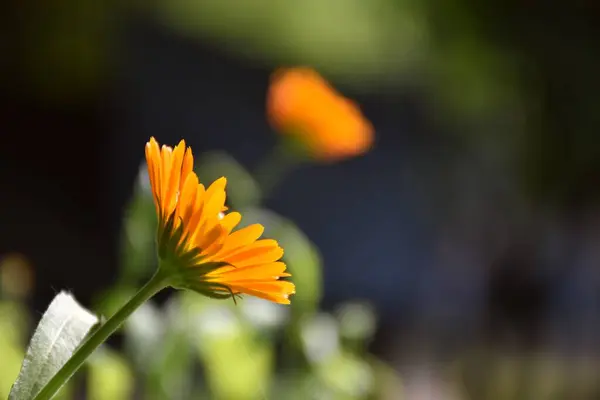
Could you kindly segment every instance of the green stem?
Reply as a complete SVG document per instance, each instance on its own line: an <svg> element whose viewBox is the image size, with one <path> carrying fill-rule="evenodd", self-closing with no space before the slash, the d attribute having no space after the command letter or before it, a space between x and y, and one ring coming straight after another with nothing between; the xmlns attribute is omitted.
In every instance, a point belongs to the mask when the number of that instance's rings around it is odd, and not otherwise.
<svg viewBox="0 0 600 400"><path fill-rule="evenodd" d="M263 200L269 197L269 196L275 188L287 175L303 161L302 157L289 143L282 141L276 146L258 166L254 172L254 176L262 191Z"/></svg>
<svg viewBox="0 0 600 400"><path fill-rule="evenodd" d="M38 393L33 400L50 400L58 391L73 375L84 363L88 357L116 331L130 315L144 303L161 290L168 286L167 281L162 273L158 271L137 294L132 297L124 306L102 325L91 333L85 342L75 351L71 357L64 365Z"/></svg>

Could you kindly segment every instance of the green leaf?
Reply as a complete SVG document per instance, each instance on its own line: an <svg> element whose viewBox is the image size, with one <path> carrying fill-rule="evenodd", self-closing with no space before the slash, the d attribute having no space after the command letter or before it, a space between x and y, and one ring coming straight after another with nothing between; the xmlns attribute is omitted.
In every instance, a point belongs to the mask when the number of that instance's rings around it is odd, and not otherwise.
<svg viewBox="0 0 600 400"><path fill-rule="evenodd" d="M90 400L102 400L125 399L132 398L134 386L134 378L131 369L127 363L119 353L112 351L105 347L102 347L91 356L89 362L90 366L89 368L88 391Z"/></svg>
<svg viewBox="0 0 600 400"><path fill-rule="evenodd" d="M377 322L375 310L368 302L353 301L342 305L337 309L336 316L338 320L342 343L346 350L351 351L357 354L362 354L367 351L367 346L375 333Z"/></svg>
<svg viewBox="0 0 600 400"><path fill-rule="evenodd" d="M140 306L130 317L124 324L125 344L128 353L137 369L144 374L148 373L155 359L157 352L161 350L161 344L168 326L163 322L163 315L160 309L152 301L148 301Z"/></svg>
<svg viewBox="0 0 600 400"><path fill-rule="evenodd" d="M423 59L428 55L430 38L429 23L430 3L411 0L383 0L379 1L347 0L330 1L312 0L285 2L274 0L234 1L215 1L163 0L156 3L160 10L157 14L166 24L193 37L217 39L224 49L272 64L315 66L349 85L359 86L388 84L406 77L407 73L422 68ZM250 144L254 138L249 135L246 139Z"/></svg>
<svg viewBox="0 0 600 400"><path fill-rule="evenodd" d="M271 342L260 340L252 326L244 321L238 313L238 307L232 303L212 300L188 292L183 294L179 318L189 323L189 330L194 348L205 369L206 380L210 390L211 399L231 399L250 400L267 398L272 377L274 352Z"/></svg>
<svg viewBox="0 0 600 400"><path fill-rule="evenodd" d="M12 385L19 372L20 366L24 356L24 349L22 348L21 339L24 334L24 325L28 317L27 310L21 303L6 301L0 301L0 352L1 356L0 369L0 398L5 399L9 394Z"/></svg>
<svg viewBox="0 0 600 400"><path fill-rule="evenodd" d="M366 359L370 366L374 374L373 392L371 398L382 399L389 399L406 400L406 397L404 383L394 368L374 356L368 355ZM456 395L449 398L464 398L457 393ZM451 381L455 384L462 382L459 380ZM455 393L453 386L451 393Z"/></svg>
<svg viewBox="0 0 600 400"><path fill-rule="evenodd" d="M120 278L121 282L127 284L136 283L141 279L147 276L155 267L155 239L157 222L156 211L150 190L146 166L142 165L134 193L126 209L121 236L121 263Z"/></svg>
<svg viewBox="0 0 600 400"><path fill-rule="evenodd" d="M192 344L190 329L191 322L182 316L182 304L180 294L185 292L179 292L171 297L166 305L162 314L162 323L168 326L160 342L160 346L154 350L155 353L145 386L148 400L158 399L179 400L198 398L194 396L194 390L199 380L194 374L194 363L195 359Z"/></svg>
<svg viewBox="0 0 600 400"><path fill-rule="evenodd" d="M204 342L199 344L200 353L207 369L207 376L212 394L219 399L260 399L265 397L269 387L273 355L270 343L256 340L248 331L223 326L215 330L209 328L201 337ZM225 312L215 310L216 315L227 319ZM232 366L235 366L235 374L231 373ZM206 322L207 326L212 323Z"/></svg>
<svg viewBox="0 0 600 400"><path fill-rule="evenodd" d="M325 385L331 389L336 394L335 398L344 399L363 399L371 395L374 390L375 375L369 363L346 352L338 352L321 364L316 366L316 373Z"/></svg>
<svg viewBox="0 0 600 400"><path fill-rule="evenodd" d="M101 292L94 297L94 308L98 313L100 315L115 315L123 305L137 293L137 287L131 285L118 284Z"/></svg>
<svg viewBox="0 0 600 400"><path fill-rule="evenodd" d="M262 334L273 334L284 326L289 322L289 317L290 307L278 304L255 297L249 296L240 301L239 307L240 315L255 329Z"/></svg>
<svg viewBox="0 0 600 400"><path fill-rule="evenodd" d="M43 316L34 333L28 348L19 374L10 392L9 400L25 400L32 399L53 376L66 362L81 343L92 327L98 323L97 317L77 303L73 296L65 292L61 292L54 299Z"/></svg>

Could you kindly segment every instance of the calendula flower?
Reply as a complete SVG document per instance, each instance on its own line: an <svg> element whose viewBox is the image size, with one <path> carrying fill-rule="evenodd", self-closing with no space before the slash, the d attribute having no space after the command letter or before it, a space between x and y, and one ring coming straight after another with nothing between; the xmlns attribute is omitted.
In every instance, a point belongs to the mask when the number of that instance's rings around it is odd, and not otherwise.
<svg viewBox="0 0 600 400"><path fill-rule="evenodd" d="M186 288L214 298L230 298L244 293L279 303L290 304L289 296L295 292L294 283L279 279L291 275L286 272L286 265L280 261L284 251L273 239L259 239L264 229L262 225L254 224L235 231L241 219L240 212L226 212L226 178L219 178L206 189L193 171L193 158L191 148L187 147L183 140L173 149L165 144L161 147L152 137L146 145L146 156L150 181L159 221L157 236L158 250L162 268L167 271L172 287Z"/></svg>
<svg viewBox="0 0 600 400"><path fill-rule="evenodd" d="M298 67L300 68L280 69L273 74L267 98L267 111L270 122L279 133L292 136L295 140L305 145L312 156L317 159L327 161L334 161L362 154L369 150L374 140L374 130L372 125L362 114L358 106L340 94L323 78L314 69Z"/></svg>

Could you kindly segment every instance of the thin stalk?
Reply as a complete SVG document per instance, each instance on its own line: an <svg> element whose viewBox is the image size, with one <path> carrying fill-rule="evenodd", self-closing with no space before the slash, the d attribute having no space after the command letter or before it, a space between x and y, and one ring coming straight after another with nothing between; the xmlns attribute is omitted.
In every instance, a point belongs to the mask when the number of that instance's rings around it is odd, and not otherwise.
<svg viewBox="0 0 600 400"><path fill-rule="evenodd" d="M65 364L36 395L34 400L50 400L84 363L89 356L117 330L132 313L148 300L161 290L168 286L166 279L159 270L124 306L102 325L91 333L82 345L75 351L71 357Z"/></svg>
<svg viewBox="0 0 600 400"><path fill-rule="evenodd" d="M293 149L289 143L284 142L276 145L268 155L262 161L254 171L254 176L262 191L262 199L264 200L270 196L273 191L288 174L304 161L303 157L299 154L297 150Z"/></svg>

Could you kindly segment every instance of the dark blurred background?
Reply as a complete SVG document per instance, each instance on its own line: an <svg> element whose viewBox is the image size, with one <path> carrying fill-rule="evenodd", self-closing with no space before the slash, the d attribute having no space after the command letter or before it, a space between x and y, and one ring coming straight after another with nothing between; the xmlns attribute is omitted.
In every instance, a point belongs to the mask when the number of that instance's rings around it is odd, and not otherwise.
<svg viewBox="0 0 600 400"><path fill-rule="evenodd" d="M143 158L143 146L150 136L170 145L184 138L196 152L224 149L252 170L277 142L264 114L270 72L280 65L312 65L347 96L356 100L376 128L376 146L365 156L330 165L307 165L292 172L267 200L270 207L295 222L319 248L324 261L324 294L321 307L327 310L348 299L364 299L373 303L381 319L371 350L409 376L423 364L452 361L476 347L502 353L550 351L589 358L600 351L600 210L599 206L600 130L600 6L595 2L488 1L413 2L408 0L275 2L157 0L153 2L7 0L0 5L0 255L22 253L32 264L36 282L31 308L41 313L58 289L70 288L84 305L115 280L122 217ZM598 398L596 394L558 398Z"/></svg>

